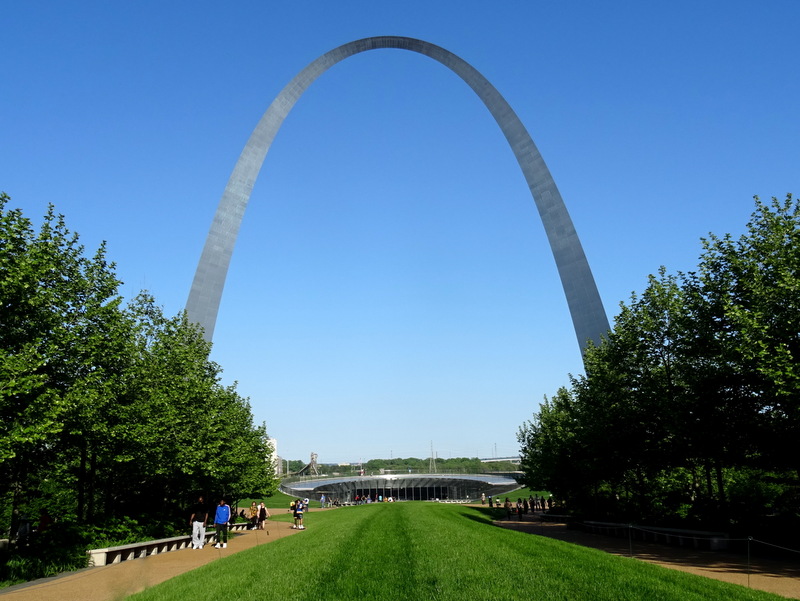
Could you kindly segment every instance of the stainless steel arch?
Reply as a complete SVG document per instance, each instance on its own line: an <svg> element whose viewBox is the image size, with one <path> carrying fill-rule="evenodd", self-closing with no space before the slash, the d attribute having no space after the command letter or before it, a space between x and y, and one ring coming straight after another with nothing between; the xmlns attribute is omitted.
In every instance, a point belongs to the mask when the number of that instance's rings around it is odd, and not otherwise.
<svg viewBox="0 0 800 601"><path fill-rule="evenodd" d="M465 81L481 99L497 122L509 143L525 177L543 223L556 263L582 353L590 340L597 344L608 329L608 321L593 277L575 229L554 181L531 137L520 120L502 96L481 74L465 61L439 46L417 39L395 36L379 36L353 41L328 52L309 64L281 91L262 117L248 141L230 177L213 220L194 278L186 307L189 320L202 326L206 340L212 339L225 280L244 212L260 169L273 140L285 118L304 91L327 69L350 56L370 50L385 48L403 49L423 54L445 65Z"/></svg>

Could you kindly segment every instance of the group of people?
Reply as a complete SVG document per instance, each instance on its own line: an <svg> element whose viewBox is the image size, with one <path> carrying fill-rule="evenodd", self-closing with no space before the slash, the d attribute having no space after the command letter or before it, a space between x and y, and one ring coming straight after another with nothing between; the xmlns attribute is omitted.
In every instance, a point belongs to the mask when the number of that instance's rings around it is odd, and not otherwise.
<svg viewBox="0 0 800 601"><path fill-rule="evenodd" d="M251 523L249 530L264 530L266 520L270 517L270 513L263 502L257 505L255 501L253 501L248 511L250 513L247 517ZM245 513L243 509L241 513Z"/></svg>
<svg viewBox="0 0 800 601"><path fill-rule="evenodd" d="M376 493L373 495L355 495L354 500L356 505L367 504L378 502L393 502L395 501L394 497L390 496L384 496Z"/></svg>
<svg viewBox="0 0 800 601"><path fill-rule="evenodd" d="M326 508L340 507L342 503L341 503L340 499L336 498L332 499L324 494L321 494L319 501L320 503L320 508Z"/></svg>
<svg viewBox="0 0 800 601"><path fill-rule="evenodd" d="M292 529L304 530L303 517L305 510L308 506L309 499L298 499L290 503L290 510L293 514L294 525L292 525Z"/></svg>
<svg viewBox="0 0 800 601"><path fill-rule="evenodd" d="M205 504L204 497L200 496L192 508L189 521L192 528L192 549L202 549L205 543L206 535L206 528L210 514L209 507ZM215 548L227 548L229 524L233 523L235 519L234 513L224 499L220 499L214 511L213 520L215 531ZM250 508L251 529L264 529L264 522L271 516L263 502L258 505L253 501Z"/></svg>
<svg viewBox="0 0 800 601"><path fill-rule="evenodd" d="M546 498L543 496L530 495L527 499L521 498L517 499L516 506L507 496L502 505L506 510L509 520L512 513L518 514L521 519L522 514L537 511L547 511L553 507L553 502L552 498ZM488 496L488 501L489 507L501 507L501 502L499 499L494 501L492 496ZM481 503L485 504L487 498L485 494L481 494Z"/></svg>
<svg viewBox="0 0 800 601"><path fill-rule="evenodd" d="M515 505L506 497L503 507L505 507L507 519L511 519L512 514L516 514L522 522L522 515L534 511L545 511L552 507L552 500L542 497L538 498L530 495L528 499L518 498Z"/></svg>

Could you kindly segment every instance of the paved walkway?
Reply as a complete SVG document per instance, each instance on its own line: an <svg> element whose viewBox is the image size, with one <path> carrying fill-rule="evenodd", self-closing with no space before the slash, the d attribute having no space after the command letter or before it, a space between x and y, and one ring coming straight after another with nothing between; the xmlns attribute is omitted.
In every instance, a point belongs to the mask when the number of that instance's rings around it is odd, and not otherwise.
<svg viewBox="0 0 800 601"><path fill-rule="evenodd" d="M632 544L634 558L670 568L777 594L789 598L800 599L800 558L794 562L762 559L753 559L748 569L746 556L736 554L668 546L634 540ZM620 556L631 556L628 539L593 534L567 528L565 523L541 522L537 516L525 516L521 523L518 519L494 521L498 526L552 538L601 550Z"/></svg>
<svg viewBox="0 0 800 601"><path fill-rule="evenodd" d="M227 549L217 549L212 545L207 545L201 550L185 549L146 557L100 567L95 567L18 585L0 590L1 601L114 601L141 591L198 567L246 549L297 533L288 522L267 522L267 529L231 533Z"/></svg>

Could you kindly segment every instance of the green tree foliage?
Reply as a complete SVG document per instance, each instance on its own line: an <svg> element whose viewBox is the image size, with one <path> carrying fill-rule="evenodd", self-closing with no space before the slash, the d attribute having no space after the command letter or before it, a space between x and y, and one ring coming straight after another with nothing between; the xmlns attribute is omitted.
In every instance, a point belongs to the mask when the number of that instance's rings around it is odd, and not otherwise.
<svg viewBox="0 0 800 601"><path fill-rule="evenodd" d="M527 484L551 490L568 501L574 511L589 515L666 522L684 521L747 528L772 521L799 520L800 456L796 442L800 433L800 221L800 204L790 196L767 204L756 199L756 209L741 238L711 236L705 240L697 272L670 276L664 268L649 278L646 290L622 306L613 328L598 347L588 348L585 357L586 375L571 379L571 388L559 390L518 432Z"/></svg>
<svg viewBox="0 0 800 601"><path fill-rule="evenodd" d="M522 446L521 453L521 468L527 476L525 484L529 487L535 489L546 487L557 498L574 498L584 496L583 485L586 480L578 476L574 470L583 467L585 458L579 459L576 455L582 452L576 440L576 435L580 428L573 393L566 388L560 388L552 399L545 399L535 419L524 424L519 430L519 439Z"/></svg>
<svg viewBox="0 0 800 601"><path fill-rule="evenodd" d="M116 295L118 281L105 259L105 248L101 247L92 259L85 257L77 236L67 229L63 217L55 214L51 206L38 233L34 232L31 222L18 210L4 210L9 198L2 194L0 201L0 300L3 308L0 318L0 360L4 379L0 387L0 407L3 431L0 440L0 468L7 490L15 499L28 494L32 486L46 478L46 459L62 449L64 441L75 435L77 425L91 421L91 414L108 401L111 378L109 369L117 358L112 349L120 299Z"/></svg>
<svg viewBox="0 0 800 601"><path fill-rule="evenodd" d="M704 263L700 278L707 302L716 309L715 319L726 325L725 338L733 367L746 377L738 380L749 402L743 409L752 427L747 429L759 443L759 448L751 450L763 464L800 471L800 454L796 443L800 434L800 324L800 205L789 196L783 201L773 200L769 205L756 199L756 210L747 226L747 233L738 239L712 237L704 242Z"/></svg>
<svg viewBox="0 0 800 601"><path fill-rule="evenodd" d="M436 458L435 465L438 473L479 473L517 471L519 467L509 462L483 462L479 458L455 457L451 458ZM422 459L414 457L409 458L371 459L363 464L364 470L368 473L382 473L401 472L428 473L431 468L431 458Z"/></svg>
<svg viewBox="0 0 800 601"><path fill-rule="evenodd" d="M168 319L150 296L142 294L123 307L113 264L107 262L104 244L91 258L51 205L38 232L19 209L8 209L9 196L0 193L0 453L0 495L4 500L0 526L13 534L15 510L34 519L41 507L65 521L85 522L126 517L160 521L184 508L198 492L210 496L267 496L277 488L265 426L254 426L249 404L233 387L220 384L221 367L209 360L210 345L183 314Z"/></svg>
<svg viewBox="0 0 800 601"><path fill-rule="evenodd" d="M297 459L293 460L288 460L288 468L287 473L290 474L298 472L306 465L306 461Z"/></svg>

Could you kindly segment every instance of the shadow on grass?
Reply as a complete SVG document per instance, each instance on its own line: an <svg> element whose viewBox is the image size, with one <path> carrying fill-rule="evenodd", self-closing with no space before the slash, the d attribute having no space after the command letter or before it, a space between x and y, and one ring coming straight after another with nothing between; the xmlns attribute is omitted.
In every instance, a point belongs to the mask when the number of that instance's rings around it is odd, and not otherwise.
<svg viewBox="0 0 800 601"><path fill-rule="evenodd" d="M505 510L501 508L482 507L470 507L464 508L464 517L483 524L492 525L493 521L505 517Z"/></svg>

